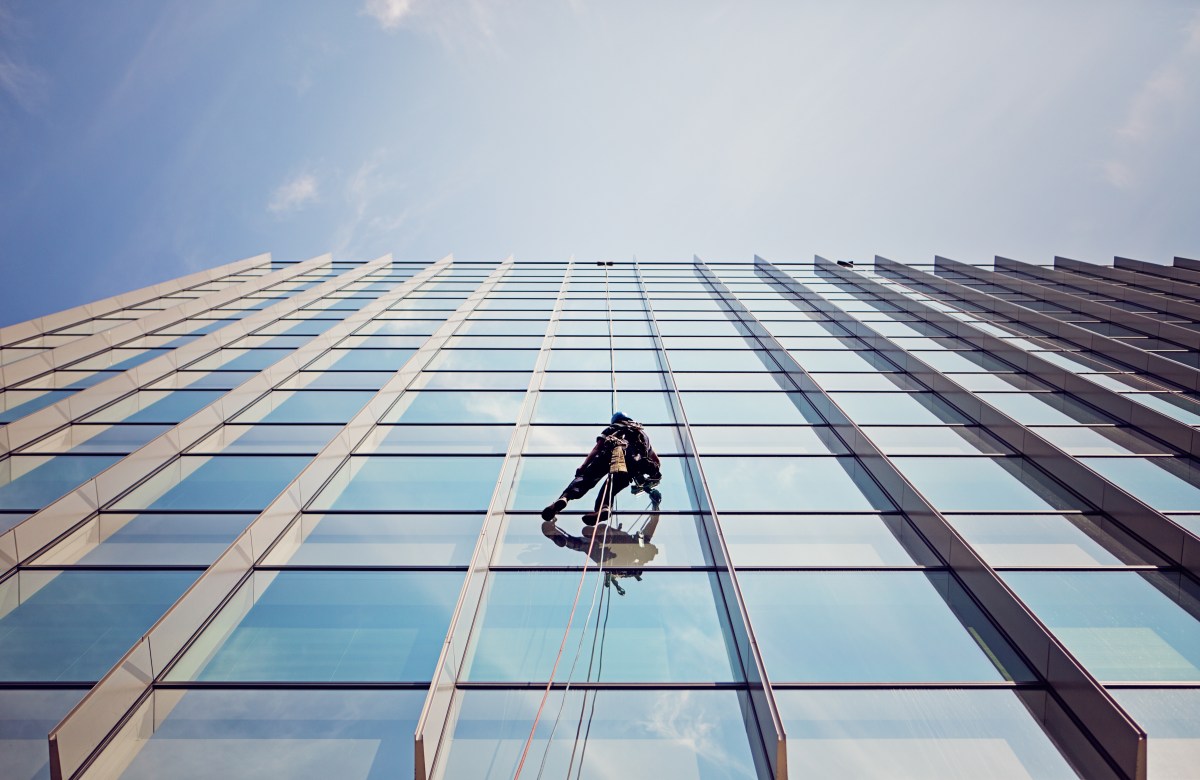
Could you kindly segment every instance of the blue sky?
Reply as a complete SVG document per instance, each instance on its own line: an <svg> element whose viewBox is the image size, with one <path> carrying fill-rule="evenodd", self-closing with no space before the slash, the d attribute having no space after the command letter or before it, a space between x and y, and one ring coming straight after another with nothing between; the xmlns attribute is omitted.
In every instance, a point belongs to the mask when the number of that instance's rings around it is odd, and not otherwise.
<svg viewBox="0 0 1200 780"><path fill-rule="evenodd" d="M793 259L824 256L928 260L935 252L971 262L1002 255L1042 263L1056 254L1103 262L1116 254L1163 262L1200 252L1200 8L1186 2L797 2L438 0L348 0L337 2L124 0L120 3L0 0L0 325L258 253L299 260L331 250L337 257L437 258L451 251L460 259L662 258Z"/></svg>

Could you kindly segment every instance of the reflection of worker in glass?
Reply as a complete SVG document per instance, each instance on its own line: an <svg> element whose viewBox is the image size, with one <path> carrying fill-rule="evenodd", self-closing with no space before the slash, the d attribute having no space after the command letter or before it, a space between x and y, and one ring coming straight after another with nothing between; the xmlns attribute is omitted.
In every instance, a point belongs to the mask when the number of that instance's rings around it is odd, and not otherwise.
<svg viewBox="0 0 1200 780"><path fill-rule="evenodd" d="M605 523L583 528L580 536L573 536L560 529L552 519L542 523L542 533L558 546L584 553L604 569L606 586L611 583L622 596L625 592L616 581L621 577L632 577L640 582L642 569L656 557L659 548L651 542L660 520L658 504L653 503L644 523L632 533Z"/></svg>
<svg viewBox="0 0 1200 780"><path fill-rule="evenodd" d="M645 489L656 506L662 498L656 488L661 479L660 461L651 444L642 425L620 412L615 412L610 423L597 438L596 443L560 497L542 510L542 519L549 521L566 508L568 501L582 497L608 475L610 483L597 494L594 511L583 515L584 522L590 525L607 520L612 497L632 483L634 495Z"/></svg>

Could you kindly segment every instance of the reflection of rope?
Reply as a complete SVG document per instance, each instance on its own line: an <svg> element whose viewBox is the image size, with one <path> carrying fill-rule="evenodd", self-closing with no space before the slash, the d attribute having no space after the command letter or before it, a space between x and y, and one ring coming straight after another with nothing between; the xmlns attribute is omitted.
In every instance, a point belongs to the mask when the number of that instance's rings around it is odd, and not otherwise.
<svg viewBox="0 0 1200 780"><path fill-rule="evenodd" d="M524 765L565 648L566 643L574 619L597 535L593 532L591 536L576 592L564 633L532 726L524 745L521 757L514 775L514 780L519 778ZM584 623L585 627L569 672L566 687L563 692L562 699L539 769L538 778L542 774L569 689L571 676L581 653L582 643L591 614L595 606L596 593L603 579L603 562L598 562L599 575L587 616ZM610 474L603 489L601 507L607 506L612 497L611 492L612 480ZM608 527L606 522L602 546L606 543Z"/></svg>

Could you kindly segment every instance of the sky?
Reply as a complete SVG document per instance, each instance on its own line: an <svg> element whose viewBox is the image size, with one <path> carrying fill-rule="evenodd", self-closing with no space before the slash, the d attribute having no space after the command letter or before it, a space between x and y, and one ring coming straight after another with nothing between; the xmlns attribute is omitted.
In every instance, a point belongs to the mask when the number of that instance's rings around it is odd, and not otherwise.
<svg viewBox="0 0 1200 780"><path fill-rule="evenodd" d="M120 4L55 0L0 0L0 326L264 252L292 261L332 252L335 258L462 259L613 259L802 260L814 256L928 262L934 254L985 263L997 255L1043 264L1058 255L1102 263L1117 255L1158 262L1200 253L1200 3L1165 0L1089 0L764 2L552 0L124 0Z"/></svg>

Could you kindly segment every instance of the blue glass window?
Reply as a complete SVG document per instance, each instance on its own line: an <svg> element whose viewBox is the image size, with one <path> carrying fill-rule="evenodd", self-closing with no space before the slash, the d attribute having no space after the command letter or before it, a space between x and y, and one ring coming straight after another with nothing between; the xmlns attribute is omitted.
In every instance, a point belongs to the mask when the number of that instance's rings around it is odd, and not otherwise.
<svg viewBox="0 0 1200 780"><path fill-rule="evenodd" d="M122 780L158 780L162 778L237 778L261 770L277 777L292 780L374 780L413 774L413 736L425 695L424 690L232 690L157 691L154 696L168 698L157 705L168 714L157 726L121 776ZM40 743L45 754L45 736Z"/></svg>
<svg viewBox="0 0 1200 780"><path fill-rule="evenodd" d="M370 391L338 391L299 390L295 391L271 391L268 395L234 417L234 422L299 423L313 424L322 423L347 423L375 394Z"/></svg>
<svg viewBox="0 0 1200 780"><path fill-rule="evenodd" d="M83 571L25 570L0 584L0 602L17 605L0 619L0 679L12 681L97 681L199 575L194 571Z"/></svg>
<svg viewBox="0 0 1200 780"><path fill-rule="evenodd" d="M404 393L382 418L381 423L515 423L525 396L524 391L437 391L424 390Z"/></svg>
<svg viewBox="0 0 1200 780"><path fill-rule="evenodd" d="M605 663L593 671L590 679L611 682L699 682L732 681L738 679L736 656L718 603L721 598L715 575L696 572L645 573L639 581L629 577L608 585L594 572L585 583L583 601L589 601L593 590L597 592L597 606L609 619L598 627L580 611L567 638L567 648L579 645L581 633L589 648L593 637L604 649ZM573 572L493 572L486 587L483 616L477 626L466 662L467 678L473 681L499 681L518 682L548 680L580 576ZM578 669L576 680L586 680L586 669Z"/></svg>
<svg viewBox="0 0 1200 780"><path fill-rule="evenodd" d="M183 656L168 676L170 680L273 681L421 681L431 679L464 575L460 572L285 571L255 573L230 601L208 631L218 635L205 642L205 636Z"/></svg>
<svg viewBox="0 0 1200 780"><path fill-rule="evenodd" d="M1089 508L1061 486L1022 458L950 457L892 457L892 462L935 507L943 511L1038 511Z"/></svg>
<svg viewBox="0 0 1200 780"><path fill-rule="evenodd" d="M1094 676L1104 681L1200 681L1200 623L1195 616L1200 605L1192 587L1181 587L1179 576L1156 573L1120 572L1008 572L1001 574L1021 598Z"/></svg>
<svg viewBox="0 0 1200 780"><path fill-rule="evenodd" d="M484 515L445 515L321 514L305 513L289 528L281 542L273 548L266 561L267 565L318 566L464 566L468 564L478 538Z"/></svg>
<svg viewBox="0 0 1200 780"><path fill-rule="evenodd" d="M738 577L768 673L774 682L900 682L991 681L1028 676L982 616L977 613L960 587L945 572L742 572ZM1009 670L999 669L992 659L1012 658ZM987 637L991 642L984 648L976 637Z"/></svg>
<svg viewBox="0 0 1200 780"><path fill-rule="evenodd" d="M223 510L234 511L261 510L290 483L311 460L310 456L259 456L224 455L220 456L184 456L175 460L113 505L113 510L190 510L194 511Z"/></svg>
<svg viewBox="0 0 1200 780"><path fill-rule="evenodd" d="M694 425L709 424L747 424L802 425L823 423L822 419L800 393L754 393L680 392L680 398L689 423Z"/></svg>
<svg viewBox="0 0 1200 780"><path fill-rule="evenodd" d="M934 563L935 559L913 529L899 515L767 515L753 516L727 515L722 518L722 530L735 566L751 567L840 566L905 566L914 564L914 554L920 557L922 563Z"/></svg>
<svg viewBox="0 0 1200 780"><path fill-rule="evenodd" d="M788 738L790 754L801 756L804 773L811 777L876 779L907 778L1073 778L1078 777L1038 725L1030 710L1041 711L1038 701L1046 694L993 690L946 690L778 690L775 694ZM1035 699L1027 704L1021 698Z"/></svg>
<svg viewBox="0 0 1200 780"><path fill-rule="evenodd" d="M361 511L366 510L404 511L442 510L480 511L486 509L491 499L502 460L499 456L467 456L459 457L437 456L356 456L340 469L311 504L313 510Z"/></svg>
<svg viewBox="0 0 1200 780"><path fill-rule="evenodd" d="M1193 774L1200 759L1200 690L1194 689L1110 689L1110 693L1147 733L1149 738L1147 748L1148 778L1184 778Z"/></svg>
<svg viewBox="0 0 1200 780"><path fill-rule="evenodd" d="M557 730L554 718L541 717L531 745L525 769L541 767L545 755L544 777L573 777L573 766L582 778L655 776L675 780L750 780L757 777L744 715L750 706L745 693L721 690L611 690L568 692L564 703L562 691L553 691L545 704L546 713L565 712ZM445 777L502 780L513 778L541 699L541 691L518 690L512 691L471 690L463 693L461 710L445 762ZM583 723L577 736L576 723Z"/></svg>
<svg viewBox="0 0 1200 780"><path fill-rule="evenodd" d="M147 513L133 514L104 512L88 521L83 527L72 533L69 541L55 545L35 561L40 565L64 565L109 566L134 565L207 565L214 561L254 519L254 514L169 514Z"/></svg>
<svg viewBox="0 0 1200 780"><path fill-rule="evenodd" d="M709 456L703 459L706 481L718 511L733 512L823 512L832 511L867 512L894 508L883 492L854 457L743 457Z"/></svg>
<svg viewBox="0 0 1200 780"><path fill-rule="evenodd" d="M15 455L0 462L0 509L19 510L39 510L92 478L122 458L117 455L76 455L34 456Z"/></svg>

